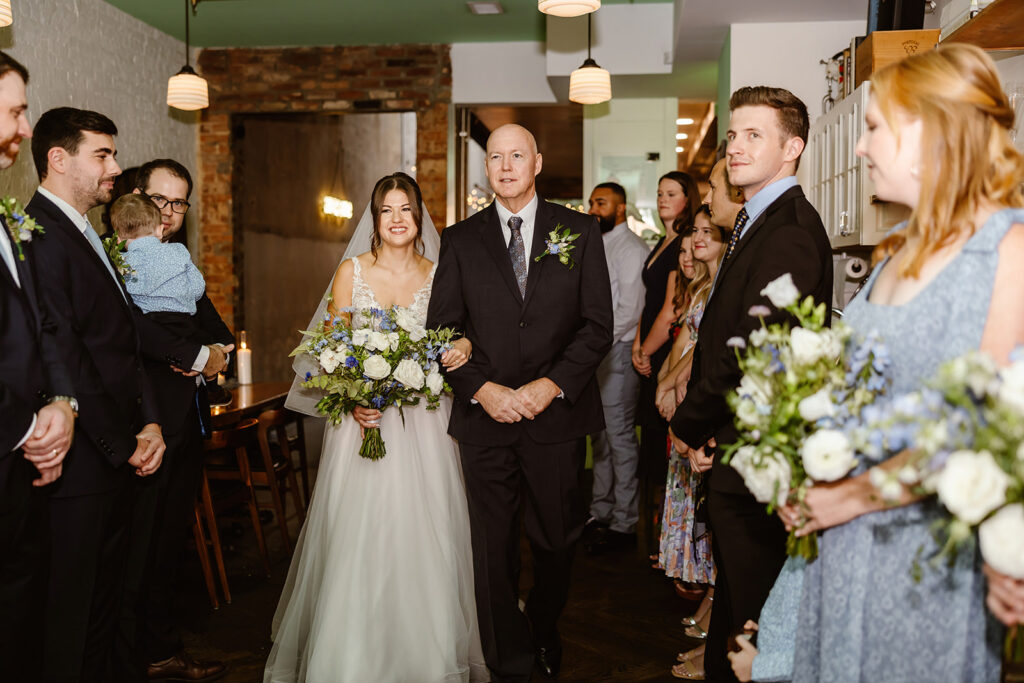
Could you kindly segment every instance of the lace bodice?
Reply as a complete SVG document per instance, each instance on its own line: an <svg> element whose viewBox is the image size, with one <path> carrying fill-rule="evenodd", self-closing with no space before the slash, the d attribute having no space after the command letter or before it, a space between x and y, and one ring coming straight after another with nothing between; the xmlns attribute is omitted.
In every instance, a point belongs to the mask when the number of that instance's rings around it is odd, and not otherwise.
<svg viewBox="0 0 1024 683"><path fill-rule="evenodd" d="M361 271L361 264L358 257L350 259L353 263L352 307L357 309L384 308L378 301L370 285L363 279ZM412 304L407 307L401 307L411 311L418 324L425 326L429 301L436 267L436 262L432 267L429 275L424 284L415 292ZM364 326L368 322L357 313L352 321L355 326Z"/></svg>

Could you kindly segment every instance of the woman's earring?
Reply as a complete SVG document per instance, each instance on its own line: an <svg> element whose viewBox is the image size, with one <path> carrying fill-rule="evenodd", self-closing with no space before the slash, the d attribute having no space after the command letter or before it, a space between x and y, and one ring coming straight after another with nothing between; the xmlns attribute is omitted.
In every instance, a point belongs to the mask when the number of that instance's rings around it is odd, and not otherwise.
<svg viewBox="0 0 1024 683"><path fill-rule="evenodd" d="M914 180L920 180L919 166L915 163L910 169L910 174Z"/></svg>

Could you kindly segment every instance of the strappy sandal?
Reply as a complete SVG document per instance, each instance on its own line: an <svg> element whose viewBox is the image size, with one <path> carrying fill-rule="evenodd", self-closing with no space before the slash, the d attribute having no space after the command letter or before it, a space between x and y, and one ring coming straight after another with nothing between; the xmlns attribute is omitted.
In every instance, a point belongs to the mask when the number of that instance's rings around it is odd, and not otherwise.
<svg viewBox="0 0 1024 683"><path fill-rule="evenodd" d="M677 661L682 662L689 661L704 654L705 650L705 645L701 645L688 651L677 655Z"/></svg>
<svg viewBox="0 0 1024 683"><path fill-rule="evenodd" d="M698 669L691 659L673 666L671 670L672 676L676 678L701 681L705 680L705 672L703 668Z"/></svg>

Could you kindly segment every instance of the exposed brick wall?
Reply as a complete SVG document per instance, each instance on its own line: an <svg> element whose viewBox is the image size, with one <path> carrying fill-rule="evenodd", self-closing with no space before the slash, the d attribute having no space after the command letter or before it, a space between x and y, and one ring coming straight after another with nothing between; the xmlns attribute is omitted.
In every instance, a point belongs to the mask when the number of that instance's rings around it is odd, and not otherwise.
<svg viewBox="0 0 1024 683"><path fill-rule="evenodd" d="M235 228L232 202L233 160L231 145L231 115L236 114L292 112L344 112L417 111L417 177L431 216L445 216L448 108L451 100L451 68L448 45L396 45L305 48L204 49L198 58L199 71L210 83L211 107L204 111L199 133L202 211L201 216L200 257L206 278L208 292L225 321L232 325L240 304L238 298L242 252Z"/></svg>

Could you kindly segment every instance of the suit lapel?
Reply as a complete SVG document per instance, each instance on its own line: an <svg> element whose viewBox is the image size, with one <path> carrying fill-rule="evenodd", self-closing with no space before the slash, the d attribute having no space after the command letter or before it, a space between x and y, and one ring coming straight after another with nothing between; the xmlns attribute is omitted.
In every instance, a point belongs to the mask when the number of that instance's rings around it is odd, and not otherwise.
<svg viewBox="0 0 1024 683"><path fill-rule="evenodd" d="M82 232L62 210L38 192L32 202L34 205L37 201L46 202L43 207L53 220L59 229L63 230L69 243L75 245L80 251L84 252L83 258L92 264L108 287L114 288L117 293L117 298L131 318L131 312L126 299L128 295L122 283L114 279L96 251ZM103 258L107 258L105 254Z"/></svg>
<svg viewBox="0 0 1024 683"><path fill-rule="evenodd" d="M0 216L0 232L2 232L0 239L5 239L11 248L11 253L16 269L19 268L18 263L18 258L17 251L11 239L5 219ZM19 288L12 275L5 261L0 257L3 267L0 268L3 272L3 276L12 287ZM21 271L19 270L19 278Z"/></svg>
<svg viewBox="0 0 1024 683"><path fill-rule="evenodd" d="M495 263L499 273L512 293L521 304L523 301L508 253L500 224L497 210L493 203L482 213L479 227L480 237Z"/></svg>
<svg viewBox="0 0 1024 683"><path fill-rule="evenodd" d="M544 199L538 196L538 205L535 218L532 242L528 264L528 275L524 306L528 305L533 293L537 288L543 266L549 260L547 257L536 260L545 250L547 237L550 231L554 229L550 207Z"/></svg>

